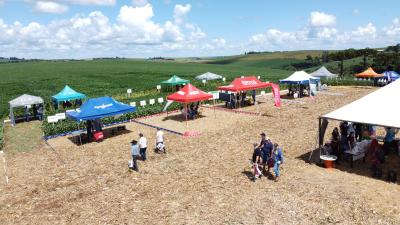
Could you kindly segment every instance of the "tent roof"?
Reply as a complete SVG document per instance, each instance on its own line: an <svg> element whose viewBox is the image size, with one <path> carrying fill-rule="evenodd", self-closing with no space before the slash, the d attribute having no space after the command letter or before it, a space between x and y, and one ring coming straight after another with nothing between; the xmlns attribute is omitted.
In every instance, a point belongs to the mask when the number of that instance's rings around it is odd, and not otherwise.
<svg viewBox="0 0 400 225"><path fill-rule="evenodd" d="M397 72L393 71L386 71L383 73L384 77L388 78L390 76L391 79L394 80L398 80L396 79L400 78L400 76Z"/></svg>
<svg viewBox="0 0 400 225"><path fill-rule="evenodd" d="M354 75L357 77L366 78L370 78L381 77L384 75L376 73L370 66L368 69L360 73Z"/></svg>
<svg viewBox="0 0 400 225"><path fill-rule="evenodd" d="M264 88L271 86L271 83L267 82L262 82L259 80L254 76L248 76L250 77L239 78L235 78L231 84L226 86L221 86L217 88L220 90L229 91L233 92L244 91L253 90L257 89Z"/></svg>
<svg viewBox="0 0 400 225"><path fill-rule="evenodd" d="M181 78L175 75L174 74L171 78L165 81L162 81L161 84L172 85L187 84L189 83L189 81Z"/></svg>
<svg viewBox="0 0 400 225"><path fill-rule="evenodd" d="M336 120L354 122L368 124L390 127L400 128L400 117L397 113L399 109L397 102L400 95L400 79L367 95L353 102L338 109L323 116L323 118L333 119Z"/></svg>
<svg viewBox="0 0 400 225"><path fill-rule="evenodd" d="M304 71L298 71L296 72L295 72L291 75L285 79L280 80L280 83L298 84L305 84L309 83L310 80L319 80L319 78L315 77L310 75Z"/></svg>
<svg viewBox="0 0 400 225"><path fill-rule="evenodd" d="M67 85L63 88L64 89L57 94L51 97L54 99L60 102L61 101L73 100L78 99L82 99L87 97L84 94L76 92L76 91L71 88Z"/></svg>
<svg viewBox="0 0 400 225"><path fill-rule="evenodd" d="M24 94L8 102L11 108L22 106L37 104L40 104L44 102L42 98L40 97L30 95L26 94Z"/></svg>
<svg viewBox="0 0 400 225"><path fill-rule="evenodd" d="M317 77L336 77L339 75L331 73L325 66L322 66L322 67L315 71L309 74L312 76Z"/></svg>
<svg viewBox="0 0 400 225"><path fill-rule="evenodd" d="M201 80L213 80L222 79L222 76L220 75L215 74L210 72L206 72L206 73L196 76L196 79Z"/></svg>
<svg viewBox="0 0 400 225"><path fill-rule="evenodd" d="M110 97L106 96L106 97L95 98L87 100L81 107L79 110L75 111L67 112L67 116L72 119L77 121L88 120L100 119L100 118L112 116L136 111L136 107L130 106L117 101Z"/></svg>
<svg viewBox="0 0 400 225"><path fill-rule="evenodd" d="M177 92L167 96L167 100L171 100L173 101L185 103L194 102L211 99L214 96L211 94L209 94L201 90L190 84L188 84L185 86Z"/></svg>

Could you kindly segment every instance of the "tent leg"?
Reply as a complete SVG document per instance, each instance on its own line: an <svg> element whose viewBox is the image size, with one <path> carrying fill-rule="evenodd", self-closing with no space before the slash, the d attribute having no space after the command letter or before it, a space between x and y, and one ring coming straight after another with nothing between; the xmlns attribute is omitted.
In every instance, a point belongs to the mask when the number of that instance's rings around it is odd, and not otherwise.
<svg viewBox="0 0 400 225"><path fill-rule="evenodd" d="M80 145L82 145L82 141L80 132L79 133ZM79 122L78 125L78 131L80 131L80 127Z"/></svg>
<svg viewBox="0 0 400 225"><path fill-rule="evenodd" d="M186 128L188 128L188 117L187 119L188 115L187 116L188 112L187 103L185 103L185 113L186 111L185 116L186 124Z"/></svg>
<svg viewBox="0 0 400 225"><path fill-rule="evenodd" d="M213 108L214 114L214 118L216 118L216 111L215 106L216 102L215 104L215 99L213 99Z"/></svg>

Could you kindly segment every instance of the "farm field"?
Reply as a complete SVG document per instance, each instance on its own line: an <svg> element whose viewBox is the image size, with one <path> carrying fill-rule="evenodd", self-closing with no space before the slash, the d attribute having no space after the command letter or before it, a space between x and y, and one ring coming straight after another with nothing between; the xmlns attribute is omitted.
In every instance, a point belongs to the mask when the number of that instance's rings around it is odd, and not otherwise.
<svg viewBox="0 0 400 225"><path fill-rule="evenodd" d="M354 169L344 164L334 170L327 170L314 164L308 164L304 160L316 146L317 120L319 116L372 92L376 88L366 87L332 87L327 94L317 95L315 99L304 98L296 100L284 100L282 108L273 107L272 97L265 97L259 107L249 107L242 109L251 112L261 112L262 116L249 115L218 111L215 116L212 110L205 108L205 116L189 124L190 130L199 130L202 135L192 138L186 138L166 132L167 154L156 154L149 148L148 162L139 162L140 173L128 171L127 164L129 157L129 142L143 132L149 139L149 146L154 146L155 129L132 123L126 124L128 131L123 134L107 139L100 143L92 143L77 147L67 136L49 140L55 151L42 144L36 150L20 154L6 154L10 182L7 187L1 179L0 186L0 219L3 224L128 224L134 221L139 224L363 224L400 224L400 193L399 184L390 184L381 180L370 178L367 163L357 162ZM282 176L279 182L274 182L264 177L254 183L249 179L251 172L249 162L252 152L251 143L259 141L259 132L266 132L269 137L284 148L285 161L282 167ZM186 124L179 120L169 120L162 117L154 117L140 121L180 130ZM211 126L215 117L224 120L224 124L203 132L206 127ZM399 156L389 155L398 164ZM333 122L328 129L332 129Z"/></svg>

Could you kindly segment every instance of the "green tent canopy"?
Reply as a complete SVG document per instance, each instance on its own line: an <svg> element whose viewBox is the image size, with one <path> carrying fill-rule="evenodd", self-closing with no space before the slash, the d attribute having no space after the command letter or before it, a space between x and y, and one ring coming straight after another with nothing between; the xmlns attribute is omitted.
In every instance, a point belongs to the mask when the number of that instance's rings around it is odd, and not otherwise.
<svg viewBox="0 0 400 225"><path fill-rule="evenodd" d="M162 81L161 84L166 85L174 86L175 85L182 85L190 83L189 81L181 78L175 75L174 74L171 78L165 81Z"/></svg>
<svg viewBox="0 0 400 225"><path fill-rule="evenodd" d="M77 92L71 88L67 85L66 85L62 91L57 94L53 96L52 97L54 101L59 103L60 102L71 100L82 99L86 98L86 95Z"/></svg>

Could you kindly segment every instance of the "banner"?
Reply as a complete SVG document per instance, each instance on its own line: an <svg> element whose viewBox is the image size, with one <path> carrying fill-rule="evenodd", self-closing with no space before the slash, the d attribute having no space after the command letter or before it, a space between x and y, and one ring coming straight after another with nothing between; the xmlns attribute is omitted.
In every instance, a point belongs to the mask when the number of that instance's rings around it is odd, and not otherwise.
<svg viewBox="0 0 400 225"><path fill-rule="evenodd" d="M275 106L277 107L281 107L281 105L280 90L279 85L275 84L273 84L271 85L274 98L275 102Z"/></svg>

